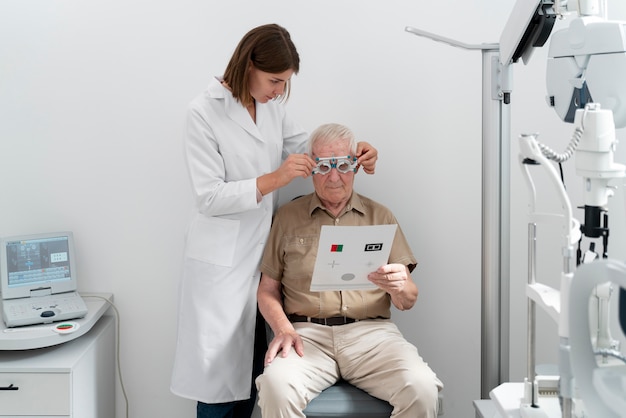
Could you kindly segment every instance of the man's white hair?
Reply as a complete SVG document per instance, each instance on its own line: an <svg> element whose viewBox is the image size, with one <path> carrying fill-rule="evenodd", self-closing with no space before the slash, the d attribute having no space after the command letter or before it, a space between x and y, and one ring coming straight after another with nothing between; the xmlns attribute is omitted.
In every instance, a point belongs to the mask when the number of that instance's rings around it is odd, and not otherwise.
<svg viewBox="0 0 626 418"><path fill-rule="evenodd" d="M309 156L313 156L313 148L317 146L321 146L340 141L344 142L348 144L351 156L356 156L357 146L356 140L353 132L347 127L343 125L335 123L327 123L329 124L324 124L315 129L310 135L308 143L308 152Z"/></svg>

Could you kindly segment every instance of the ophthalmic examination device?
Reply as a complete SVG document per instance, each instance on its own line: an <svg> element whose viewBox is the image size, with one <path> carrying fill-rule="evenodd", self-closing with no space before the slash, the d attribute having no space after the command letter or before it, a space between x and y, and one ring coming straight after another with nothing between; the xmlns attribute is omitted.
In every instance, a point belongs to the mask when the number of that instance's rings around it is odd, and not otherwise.
<svg viewBox="0 0 626 418"><path fill-rule="evenodd" d="M617 144L615 129L626 127L626 22L607 20L605 0L578 0L575 5L565 0L518 0L500 38L501 65L511 65L521 59L527 63L535 47L541 47L549 40L546 81L548 104L564 122L573 124L574 132L564 152L558 153L540 142L537 134L521 134L519 140L520 149L519 162L530 193L529 216L529 278L526 292L529 299L528 312L529 366L526 381L512 391L508 383L499 386L490 393L502 416L541 417L626 417L626 358L619 350L619 342L611 337L609 301L615 285L619 288L618 319L622 332L626 332L626 263L608 257L608 200L614 193L613 181L626 176L626 167L613 161ZM537 223L555 221L562 226L562 270L559 289L554 289L536 281L535 227ZM557 323L559 335L559 376L536 376L534 364L534 307L543 308ZM574 217L569 197L554 165L563 163L572 157L575 161L576 174L582 178L584 219L581 223ZM553 214L538 212L536 186L531 173L536 167L545 169L561 205L561 212ZM588 251L581 248L584 238L601 240L603 249L599 255L595 250L595 242L590 242ZM558 19L569 22L567 27L552 33Z"/></svg>

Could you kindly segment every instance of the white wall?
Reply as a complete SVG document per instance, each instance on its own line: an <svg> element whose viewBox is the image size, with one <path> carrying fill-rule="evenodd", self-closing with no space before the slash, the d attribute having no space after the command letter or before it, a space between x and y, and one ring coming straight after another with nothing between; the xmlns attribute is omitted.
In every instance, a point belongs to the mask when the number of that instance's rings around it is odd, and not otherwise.
<svg viewBox="0 0 626 418"><path fill-rule="evenodd" d="M290 110L308 130L331 120L351 126L360 138L374 144L381 152L376 175L357 177L357 190L388 205L395 211L420 263L414 275L421 296L414 310L394 314L399 325L445 383L444 412L449 417L473 416L472 400L480 398L481 53L460 50L405 33L404 26L414 26L468 43L496 43L515 1L459 0L444 2L396 0L245 1L157 0L108 1L4 0L0 7L0 235L69 229L76 234L81 291L113 292L121 315L121 358L132 418L195 416L193 402L170 395L169 383L176 329L176 291L181 262L184 231L192 201L182 156L182 134L186 104L205 87L210 77L222 73L236 43L249 28L272 21L288 27L301 55L301 73L294 78ZM538 104L544 96L542 59L536 58L529 69L517 70L514 130L537 130L560 123ZM513 279L524 284L525 230L523 203L518 204L512 224L524 230L513 236L512 251L520 258ZM283 200L310 189L308 184L300 181L284 191ZM124 417L122 398L118 389L118 418ZM512 364L523 362L525 355L516 352Z"/></svg>

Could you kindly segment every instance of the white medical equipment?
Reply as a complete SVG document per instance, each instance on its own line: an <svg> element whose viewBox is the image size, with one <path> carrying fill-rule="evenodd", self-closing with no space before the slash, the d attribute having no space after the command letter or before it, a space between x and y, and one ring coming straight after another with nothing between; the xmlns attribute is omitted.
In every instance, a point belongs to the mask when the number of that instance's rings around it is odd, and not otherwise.
<svg viewBox="0 0 626 418"><path fill-rule="evenodd" d="M44 233L6 237L0 238L0 281L2 316L7 327L12 327L48 323L84 317L88 312L86 304L77 291L77 272L75 264L73 232L65 231L56 233Z"/></svg>
<svg viewBox="0 0 626 418"><path fill-rule="evenodd" d="M507 253L501 230L499 235L491 232L492 226L487 220L495 197L506 208L506 195L502 188L493 192L493 185L486 180L492 175L493 156L500 157L501 166L506 166L506 143L489 142L495 137L502 139L509 123L507 109L495 103L496 98L509 105L511 97L511 66L520 59L528 63L534 47L541 47L551 37L547 75L549 103L563 121L575 124L576 128L570 144L562 155L537 142L537 135L522 135L520 139L520 162L531 193L531 223L529 227L529 282L527 287L529 321L528 380L512 389L507 382L489 392L502 417L626 417L626 368L620 365L624 360L608 330L608 302L612 289L608 281L624 287L626 271L620 263L610 260L593 260L596 256L594 246L583 253L574 246L583 238L602 238L602 258L607 257L608 231L607 200L613 193L609 181L625 176L625 167L612 161L616 145L614 128L626 126L626 48L624 23L607 21L605 3L598 0L580 0L576 2L578 15L566 29L551 33L557 20L569 13L567 0L517 0L498 45L469 45L407 26L407 32L466 49L483 50L483 145L483 160L490 160L490 165L483 164L483 193L492 199L483 199L483 262L483 298L483 318L491 318L504 313L495 309L499 294L506 294L505 284L491 277L506 270L508 259L499 264L490 262L494 253L505 258ZM563 226L563 269L559 289L553 289L535 281L534 227L536 222L550 222L556 220ZM560 361L558 376L535 376L534 353L534 311L537 304L559 324L560 346ZM576 172L583 178L585 219L582 224L574 218L569 197L550 160L563 162L574 155L576 159ZM546 169L562 205L562 213L552 214L540 213L535 210L536 196L530 170L536 164ZM505 340L486 340L483 330L483 362L492 367L482 369L482 391L495 379L492 359L501 355L497 343ZM580 337L580 329L589 323L589 298L592 291L597 313L593 337L589 331ZM626 329L626 293L622 288L621 326ZM590 275L603 278L589 290L582 282ZM600 368L596 365L595 355L618 360ZM483 322L483 328L498 331L498 323ZM500 170L498 179L506 184L508 172ZM496 222L507 220L504 212L498 212ZM493 50L498 52L499 65L494 64Z"/></svg>
<svg viewBox="0 0 626 418"><path fill-rule="evenodd" d="M518 413L507 406L505 387L494 388L492 394L503 416L542 417L554 416L573 417L626 417L626 358L618 351L619 343L610 336L608 306L613 283L626 288L626 265L607 258L608 232L607 202L613 192L609 181L626 176L626 167L613 161L616 145L615 128L626 127L626 23L609 21L602 17L605 4L595 0L580 0L578 4L578 16L571 21L568 27L551 35L547 73L548 102L563 121L574 123L575 131L565 153L558 154L537 141L537 135L521 135L520 140L520 162L531 193L530 213L531 225L551 218L560 219L563 227L563 266L560 289L553 289L535 281L533 241L535 237L533 227L529 227L529 283L526 291L529 301L529 368ZM536 21L557 19L567 2L519 0L501 38L503 64L514 62L521 57L527 62L532 44L522 39L528 39L524 25L540 28L537 38L547 38L549 24L537 25ZM535 376L534 363L534 312L535 304L549 313L559 326L560 352L558 383L553 377ZM569 199L556 171L549 161L564 162L574 155L576 160L576 173L583 178L584 224L573 218ZM561 200L563 213L557 214L538 213L535 209L535 188L529 169L536 164L546 169ZM583 254L579 246L583 237L602 238L604 260L594 261L596 256L593 245ZM541 392L547 390L558 391L558 402L541 402ZM589 308L590 300L596 313L594 325L590 327ZM530 18L521 15L520 11L530 12ZM596 357L604 359L602 365L597 363ZM608 356L618 361L607 361ZM580 249L574 251L576 242Z"/></svg>

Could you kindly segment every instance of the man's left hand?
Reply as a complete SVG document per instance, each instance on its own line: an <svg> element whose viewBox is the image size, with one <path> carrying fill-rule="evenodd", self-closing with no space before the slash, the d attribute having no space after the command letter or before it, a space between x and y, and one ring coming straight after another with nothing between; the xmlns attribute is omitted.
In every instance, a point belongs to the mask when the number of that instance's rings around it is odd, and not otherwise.
<svg viewBox="0 0 626 418"><path fill-rule="evenodd" d="M373 272L368 275L368 279L373 283L390 294L397 294L403 290L408 280L407 271L406 267L402 264L388 264L380 267L374 272Z"/></svg>

